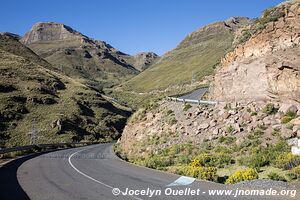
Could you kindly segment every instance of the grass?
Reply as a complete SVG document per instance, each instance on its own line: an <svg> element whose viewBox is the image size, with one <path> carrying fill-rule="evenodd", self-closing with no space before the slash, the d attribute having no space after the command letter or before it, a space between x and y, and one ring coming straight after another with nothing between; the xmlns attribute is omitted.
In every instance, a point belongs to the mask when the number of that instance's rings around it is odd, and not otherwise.
<svg viewBox="0 0 300 200"><path fill-rule="evenodd" d="M161 59L148 69L131 79L123 85L124 90L128 91L143 92L147 92L155 90L163 90L173 85L187 84L190 83L193 76L196 80L200 80L205 76L213 74L214 68L220 61L232 44L233 36L229 30L222 27L224 25L216 23L217 24L212 25L212 28L207 30L203 29L196 31L185 38L178 47L164 55ZM190 45L186 45L190 41Z"/></svg>
<svg viewBox="0 0 300 200"><path fill-rule="evenodd" d="M59 70L66 75L76 79L82 83L89 85L99 90L100 90L104 87L111 87L119 84L125 80L131 78L138 73L130 64L125 61L131 56L116 53L109 48L108 45L101 42L91 41L89 43L85 43L83 48L79 35L79 38L65 40L49 41L42 41L27 45L33 50L33 51L52 64L52 66ZM87 51L90 56L89 58L85 57ZM107 53L103 54L103 50L107 50ZM96 42L98 44L92 44Z"/></svg>
<svg viewBox="0 0 300 200"><path fill-rule="evenodd" d="M20 47L14 55L14 50L8 49L1 43L3 35L0 38L0 68L1 72L0 89L0 145L12 146L29 144L30 138L28 134L33 129L33 123L38 131L37 143L66 142L79 141L83 140L94 141L106 139L110 140L118 138L121 130L125 124L130 113L114 106L106 100L96 91L84 85L77 81L47 67L44 67L38 59L31 59L35 54L22 45L16 41L8 38L4 41L7 43L11 42L15 48ZM30 57L28 53L34 54ZM24 50L24 57L21 55Z"/></svg>

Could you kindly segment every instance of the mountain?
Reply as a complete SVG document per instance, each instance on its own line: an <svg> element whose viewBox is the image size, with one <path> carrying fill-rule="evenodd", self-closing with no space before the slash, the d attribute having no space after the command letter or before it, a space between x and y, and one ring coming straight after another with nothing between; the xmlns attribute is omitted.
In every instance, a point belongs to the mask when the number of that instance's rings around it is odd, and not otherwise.
<svg viewBox="0 0 300 200"><path fill-rule="evenodd" d="M129 55L121 52L110 45L103 41L95 40L88 37L75 30L70 27L60 23L48 22L41 22L35 24L24 36L20 41L54 66L65 74L97 88L108 87L119 83L135 75L139 72L134 66L135 61L135 57ZM126 61L131 59L131 62Z"/></svg>
<svg viewBox="0 0 300 200"><path fill-rule="evenodd" d="M148 68L159 59L159 56L156 54L152 52L142 52L128 58L127 61L133 65L131 66L133 66L140 71L144 71L145 70Z"/></svg>
<svg viewBox="0 0 300 200"><path fill-rule="evenodd" d="M191 82L192 78L196 81L202 80L204 77L212 74L216 65L218 65L221 59L230 48L232 48L236 30L240 27L250 23L252 21L247 18L236 17L224 21L211 24L201 28L191 33L173 50L164 55L149 68L122 85L124 90L139 92L148 92L154 90L163 90L173 85L179 85Z"/></svg>
<svg viewBox="0 0 300 200"><path fill-rule="evenodd" d="M99 92L84 85L78 81L63 74L49 63L37 55L31 50L19 42L17 38L9 34L0 34L0 145L3 146L23 145L31 143L29 133L33 131L37 132L36 142L41 143L62 142L66 142L86 140L94 141L101 140L111 140L119 137L128 117L130 113L119 108L106 100ZM38 37L26 35L28 39L22 41L28 43L35 41ZM70 37L66 35L64 37Z"/></svg>
<svg viewBox="0 0 300 200"><path fill-rule="evenodd" d="M221 67L217 70L211 90L212 98L222 101L261 100L270 100L300 102L300 45L300 1L288 1L273 8L266 10L262 16L251 26L243 30L243 34L247 39L245 42L239 45L232 51L227 54L222 61Z"/></svg>

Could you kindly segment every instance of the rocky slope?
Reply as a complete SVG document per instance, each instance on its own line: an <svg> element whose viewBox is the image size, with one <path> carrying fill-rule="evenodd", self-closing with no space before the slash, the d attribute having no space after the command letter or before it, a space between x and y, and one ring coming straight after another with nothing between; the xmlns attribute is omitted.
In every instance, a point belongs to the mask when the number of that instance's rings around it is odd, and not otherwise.
<svg viewBox="0 0 300 200"><path fill-rule="evenodd" d="M81 79L81 82L87 83L98 88L111 86L121 82L137 74L138 70L133 67L136 62L135 57L126 54L119 51L103 41L95 40L84 35L63 24L51 22L41 22L34 25L25 35L20 41L31 49L40 56L45 59L55 67L71 77ZM152 60L147 58L146 58L144 62L150 64ZM131 64L128 60L131 60Z"/></svg>
<svg viewBox="0 0 300 200"><path fill-rule="evenodd" d="M195 159L200 159L201 167L216 167L217 176L224 177L231 175L234 170L243 169L250 167L258 168L259 178L268 178L267 174L275 171L281 174L286 180L290 180L287 174L291 171L279 169L280 165L276 163L279 155L286 155L290 152L290 148L286 143L293 142L296 137L300 137L300 105L259 102L235 103L219 104L215 106L192 105L173 102L163 101L155 108L144 110L140 110L134 114L125 128L121 138L118 143L117 150L123 158L140 165L152 168L164 170L182 175L195 176L188 171Z"/></svg>
<svg viewBox="0 0 300 200"><path fill-rule="evenodd" d="M0 34L0 146L26 145L30 143L30 132L36 129L37 133L36 143L65 142L87 140L95 141L103 139L114 139L119 137L121 130L125 124L129 113L116 107L102 97L100 93L92 89L69 77L62 74L48 63L22 44L14 37L9 34Z"/></svg>
<svg viewBox="0 0 300 200"><path fill-rule="evenodd" d="M133 66L140 71L143 71L150 67L153 63L159 59L159 56L156 54L152 52L141 52L126 60L133 65L131 66Z"/></svg>
<svg viewBox="0 0 300 200"><path fill-rule="evenodd" d="M296 119L300 114L300 107L299 105L259 102L236 103L226 104L225 103L214 106L209 106L185 105L181 103L163 101L158 108L153 109L146 112L141 110L133 115L129 123L125 128L120 143L125 153L130 156L136 155L144 156L143 154L147 155L164 148L167 148L173 145L191 142L196 145L200 145L204 142L210 141L217 145L219 137L234 137L237 145L247 141L250 135L259 130L261 131L260 135L257 135L262 145L273 144L281 137L285 139L289 139L297 136L300 137L300 118ZM290 119L291 123L286 123L283 119L285 115L290 112L295 113L294 120ZM158 143L151 144L151 138L156 138ZM149 144L142 147L140 145L149 143ZM273 133L276 129L276 134Z"/></svg>
<svg viewBox="0 0 300 200"><path fill-rule="evenodd" d="M271 99L283 101L299 102L300 96L300 34L300 2L295 0L286 2L266 11L263 16L256 21L255 26L248 29L244 29L244 35L248 35L249 39L244 43L237 46L232 52L228 53L222 61L221 68L217 71L212 88L212 98L222 101L255 100L269 100Z"/></svg>
<svg viewBox="0 0 300 200"><path fill-rule="evenodd" d="M178 85L190 83L193 78L195 82L201 80L205 77L212 74L216 65L220 62L220 60L231 47L232 47L235 35L235 31L240 27L250 23L252 21L246 18L234 17L236 18L231 18L225 21L214 23L201 28L191 33L173 50L164 55L149 68L142 73L126 82L123 87L124 90L139 92L147 92L155 90L163 90L173 85Z"/></svg>

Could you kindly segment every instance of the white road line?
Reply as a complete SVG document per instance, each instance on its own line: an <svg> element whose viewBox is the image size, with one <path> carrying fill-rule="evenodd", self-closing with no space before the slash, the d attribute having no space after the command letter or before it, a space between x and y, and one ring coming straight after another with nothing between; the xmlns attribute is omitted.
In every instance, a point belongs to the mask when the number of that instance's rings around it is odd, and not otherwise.
<svg viewBox="0 0 300 200"><path fill-rule="evenodd" d="M168 186L182 186L191 184L197 179L193 178L184 176L181 176L181 177L177 179L173 182L167 185Z"/></svg>
<svg viewBox="0 0 300 200"><path fill-rule="evenodd" d="M74 166L72 162L71 161L72 157L78 153L82 152L83 151L88 149L83 149L81 150L80 150L74 153L69 156L68 161L71 167L80 174L93 181L98 183L111 189L113 189L116 187L113 187L98 180L82 172ZM138 197L133 196L129 196L127 197L132 197L133 199L140 200L144 200ZM120 191L122 195L125 192Z"/></svg>

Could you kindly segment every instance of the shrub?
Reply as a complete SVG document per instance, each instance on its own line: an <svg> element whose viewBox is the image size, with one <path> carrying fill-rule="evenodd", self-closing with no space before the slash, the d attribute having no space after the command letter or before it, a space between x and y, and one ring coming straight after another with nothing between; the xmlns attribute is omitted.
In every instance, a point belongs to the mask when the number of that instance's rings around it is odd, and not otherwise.
<svg viewBox="0 0 300 200"><path fill-rule="evenodd" d="M190 165L192 166L190 167L196 167L208 166L212 165L210 164L213 158L208 154L207 153L203 153L203 154L198 155L192 162Z"/></svg>
<svg viewBox="0 0 300 200"><path fill-rule="evenodd" d="M129 121L131 122L129 123L133 123L145 120L146 114L146 109L142 108L140 109L133 114Z"/></svg>
<svg viewBox="0 0 300 200"><path fill-rule="evenodd" d="M275 163L276 167L281 168L287 170L291 169L299 165L300 165L300 156L294 155L291 153L282 153L276 158Z"/></svg>
<svg viewBox="0 0 300 200"><path fill-rule="evenodd" d="M274 114L276 114L278 112L278 108L275 108L274 104L270 103L268 104L263 108L262 112L263 112L269 115Z"/></svg>
<svg viewBox="0 0 300 200"><path fill-rule="evenodd" d="M274 172L272 172L267 175L269 179L277 181L282 181L286 182L286 179L282 176Z"/></svg>
<svg viewBox="0 0 300 200"><path fill-rule="evenodd" d="M230 125L226 127L225 130L227 133L232 133L234 131L234 127L231 125Z"/></svg>
<svg viewBox="0 0 300 200"><path fill-rule="evenodd" d="M254 169L250 168L249 169L243 170L238 170L236 171L231 175L229 177L226 181L225 184L234 184L242 181L258 179L258 174Z"/></svg>
<svg viewBox="0 0 300 200"><path fill-rule="evenodd" d="M259 114L257 112L253 112L252 111L251 116L255 116Z"/></svg>
<svg viewBox="0 0 300 200"><path fill-rule="evenodd" d="M300 180L300 165L292 169L292 172L298 177L296 178Z"/></svg>
<svg viewBox="0 0 300 200"><path fill-rule="evenodd" d="M216 154L212 155L212 154L203 153L193 158L195 159L191 162L190 166L195 167L223 167L226 165L228 165L234 163L234 160L233 160L231 155L223 153Z"/></svg>
<svg viewBox="0 0 300 200"><path fill-rule="evenodd" d="M238 43L240 44L245 42L249 40L252 35L250 31L251 30L245 30L242 34L242 35L239 39Z"/></svg>
<svg viewBox="0 0 300 200"><path fill-rule="evenodd" d="M218 177L217 174L217 168L213 167L203 167L198 176L199 179L211 181L216 181Z"/></svg>
<svg viewBox="0 0 300 200"><path fill-rule="evenodd" d="M188 111L192 106L189 104L184 104L183 109L183 111Z"/></svg>
<svg viewBox="0 0 300 200"><path fill-rule="evenodd" d="M286 124L297 117L297 114L294 112L290 112L292 111L288 112L281 118L281 122L284 124Z"/></svg>
<svg viewBox="0 0 300 200"><path fill-rule="evenodd" d="M289 174L287 175L291 178L289 179L296 180L300 181L300 165L298 166L293 168Z"/></svg>
<svg viewBox="0 0 300 200"><path fill-rule="evenodd" d="M236 141L236 138L234 137L229 136L225 137L226 136L222 136L218 139L219 143L223 143L227 145L231 144Z"/></svg>
<svg viewBox="0 0 300 200"><path fill-rule="evenodd" d="M187 166L185 171L184 174L188 176L195 177L193 178L198 178L203 180L216 181L218 177L217 174L217 168L213 167L199 167Z"/></svg>
<svg viewBox="0 0 300 200"><path fill-rule="evenodd" d="M154 156L150 156L147 160L146 158L144 165L147 167L155 169L158 169L172 165L173 163L172 159L168 157L164 157L157 155L152 155Z"/></svg>
<svg viewBox="0 0 300 200"><path fill-rule="evenodd" d="M250 156L251 157L246 158L246 166L253 168L256 168L254 169L259 170L259 168L265 166L269 164L269 160L268 160L267 156L264 155L260 153L255 153Z"/></svg>
<svg viewBox="0 0 300 200"><path fill-rule="evenodd" d="M174 117L176 116L170 116L166 118L166 123L171 126L177 123L179 121Z"/></svg>

